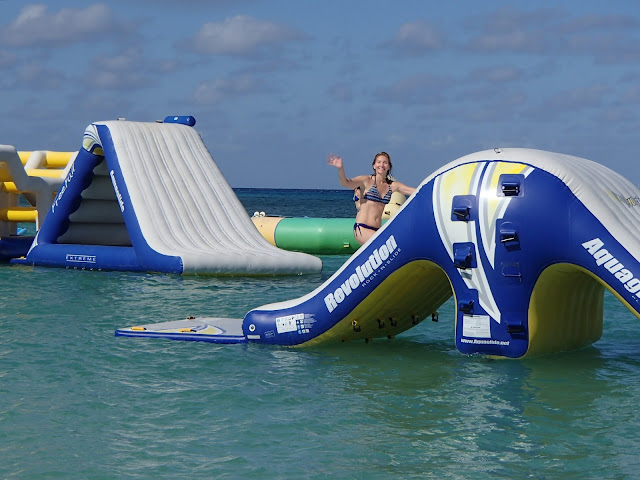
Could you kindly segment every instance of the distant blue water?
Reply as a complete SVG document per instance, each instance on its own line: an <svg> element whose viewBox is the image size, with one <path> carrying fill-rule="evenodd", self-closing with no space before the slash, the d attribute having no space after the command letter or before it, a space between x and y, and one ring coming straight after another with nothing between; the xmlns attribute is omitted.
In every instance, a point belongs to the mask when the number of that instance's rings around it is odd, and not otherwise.
<svg viewBox="0 0 640 480"><path fill-rule="evenodd" d="M640 408L640 323L612 295L606 294L604 335L595 345L578 351L522 361L498 360L462 355L455 350L452 300L442 306L438 324L428 320L391 341L379 340L306 350L251 345L219 346L211 344L113 337L115 327L200 315L242 317L251 307L304 295L325 281L347 258L323 257L325 271L311 276L247 278L186 277L0 266L0 479L398 479L604 479L631 479L640 477ZM354 212L349 192L339 191L236 190L248 212L303 216L351 216Z"/></svg>
<svg viewBox="0 0 640 480"><path fill-rule="evenodd" d="M234 190L250 215L256 212L264 212L268 215L321 217L340 218L355 217L356 211L352 199L354 193L350 190L318 190L296 189L258 189L240 188Z"/></svg>

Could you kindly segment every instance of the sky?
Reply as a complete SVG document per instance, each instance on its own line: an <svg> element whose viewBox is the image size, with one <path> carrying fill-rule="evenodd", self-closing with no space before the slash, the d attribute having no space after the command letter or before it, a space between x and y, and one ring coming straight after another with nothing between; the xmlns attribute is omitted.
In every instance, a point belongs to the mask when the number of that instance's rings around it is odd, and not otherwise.
<svg viewBox="0 0 640 480"><path fill-rule="evenodd" d="M14 145L18 150L78 151L85 128L92 122L122 118L138 121L155 121L170 115L194 115L195 126L231 187L340 189L336 169L325 162L329 152L343 156L348 177L369 173L375 153L386 150L391 156L395 178L414 187L441 166L467 154L495 147L526 147L574 155L602 163L640 185L640 1L558 0L553 2L390 0L365 1L333 0L111 0L103 3L71 0L34 3L23 0L0 0L0 144Z"/></svg>

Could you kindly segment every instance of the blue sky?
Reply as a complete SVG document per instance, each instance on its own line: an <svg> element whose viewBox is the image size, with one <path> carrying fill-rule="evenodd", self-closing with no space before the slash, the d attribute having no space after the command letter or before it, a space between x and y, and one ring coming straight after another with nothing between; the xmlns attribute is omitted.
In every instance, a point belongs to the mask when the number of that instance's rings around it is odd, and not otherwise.
<svg viewBox="0 0 640 480"><path fill-rule="evenodd" d="M20 149L78 150L85 127L93 121L123 118L150 122L168 115L194 115L199 132L232 187L339 188L336 170L325 163L329 152L343 155L348 176L367 173L374 154L383 149L391 154L397 179L415 186L438 167L468 153L495 147L528 147L576 155L602 163L640 185L640 3L635 0L618 1L560 0L554 2L458 1L408 1L170 0L112 0L102 3L74 1L35 3L22 0L0 0L0 99L4 111L0 118L0 142Z"/></svg>

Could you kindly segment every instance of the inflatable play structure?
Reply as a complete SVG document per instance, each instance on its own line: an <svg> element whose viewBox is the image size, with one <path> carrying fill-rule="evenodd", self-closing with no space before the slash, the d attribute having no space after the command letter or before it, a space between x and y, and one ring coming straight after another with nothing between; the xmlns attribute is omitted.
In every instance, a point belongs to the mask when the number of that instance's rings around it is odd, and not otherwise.
<svg viewBox="0 0 640 480"><path fill-rule="evenodd" d="M48 151L18 152L13 146L5 145L0 145L0 261L7 261L11 258L22 255L27 251L33 240L33 235L19 235L18 223L35 223L37 229L43 222L48 212L54 197L61 185L66 172L66 168L75 156L76 152L52 152ZM20 201L24 198L28 205Z"/></svg>
<svg viewBox="0 0 640 480"><path fill-rule="evenodd" d="M269 244L258 232L235 194L224 178L195 129L193 117L167 117L164 121L151 123L120 120L93 123L86 129L82 145L44 219L25 258L13 259L12 263L66 268L187 274L294 274L319 272L322 265L320 259L309 255L281 250Z"/></svg>
<svg viewBox="0 0 640 480"><path fill-rule="evenodd" d="M437 309L453 295L455 300L455 342L461 352L514 358L579 348L597 341L602 333L604 288L612 292L635 316L640 317L640 192L629 180L599 164L573 156L528 149L505 149L481 151L449 163L424 180L400 211L321 286L301 298L254 308L243 319L197 318L117 329L116 335L234 343L252 342L291 346L307 346L380 337L392 337L437 314Z"/></svg>
<svg viewBox="0 0 640 480"><path fill-rule="evenodd" d="M353 254L360 246L353 236L354 218L281 217L264 215L264 212L255 212L251 219L263 237L273 245L285 250L302 252L321 255L334 255ZM384 223L395 214L406 200L405 196L398 192L394 192L389 203L385 207L382 219Z"/></svg>
<svg viewBox="0 0 640 480"><path fill-rule="evenodd" d="M14 258L26 256L34 238L33 234L26 235L23 228L18 229L18 224L33 224L32 230L37 231L42 224L54 198L78 152L30 151L18 151L17 154L23 167L22 171L11 146L4 146L5 152L11 152L0 172L0 262L7 262ZM352 235L353 219L337 218L282 217L268 216L263 212L256 212L251 219L262 236L270 243L280 249L318 255L341 255L354 253L360 246ZM382 217L384 222L394 214L407 198L395 191ZM29 202L28 206L20 201L20 195ZM39 195L41 201L36 208L36 199ZM110 207L114 206L110 203L106 203Z"/></svg>
<svg viewBox="0 0 640 480"><path fill-rule="evenodd" d="M299 217L253 216L251 219L262 236L273 245L285 250L302 252L319 255L352 254L360 247L353 234L354 218L321 218Z"/></svg>

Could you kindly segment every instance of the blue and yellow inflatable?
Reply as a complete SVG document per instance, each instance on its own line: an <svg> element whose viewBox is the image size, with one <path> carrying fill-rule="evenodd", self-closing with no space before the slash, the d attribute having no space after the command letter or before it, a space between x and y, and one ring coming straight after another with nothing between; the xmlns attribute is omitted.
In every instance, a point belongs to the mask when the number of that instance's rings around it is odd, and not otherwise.
<svg viewBox="0 0 640 480"><path fill-rule="evenodd" d="M604 288L608 289L635 315L640 317L640 247L640 191L624 177L599 164L572 156L536 150L515 148L489 150L462 157L430 175L390 221L321 286L301 298L254 308L238 324L231 343L250 342L295 346L304 346L397 335L431 316L453 294L456 306L455 339L459 351L514 358L579 348L597 341L602 333ZM143 330L119 329L116 335L184 337L178 331L161 333L161 326L146 325ZM189 340L225 341L225 333L199 338L192 330ZM184 322L195 327L209 320L196 318Z"/></svg>

